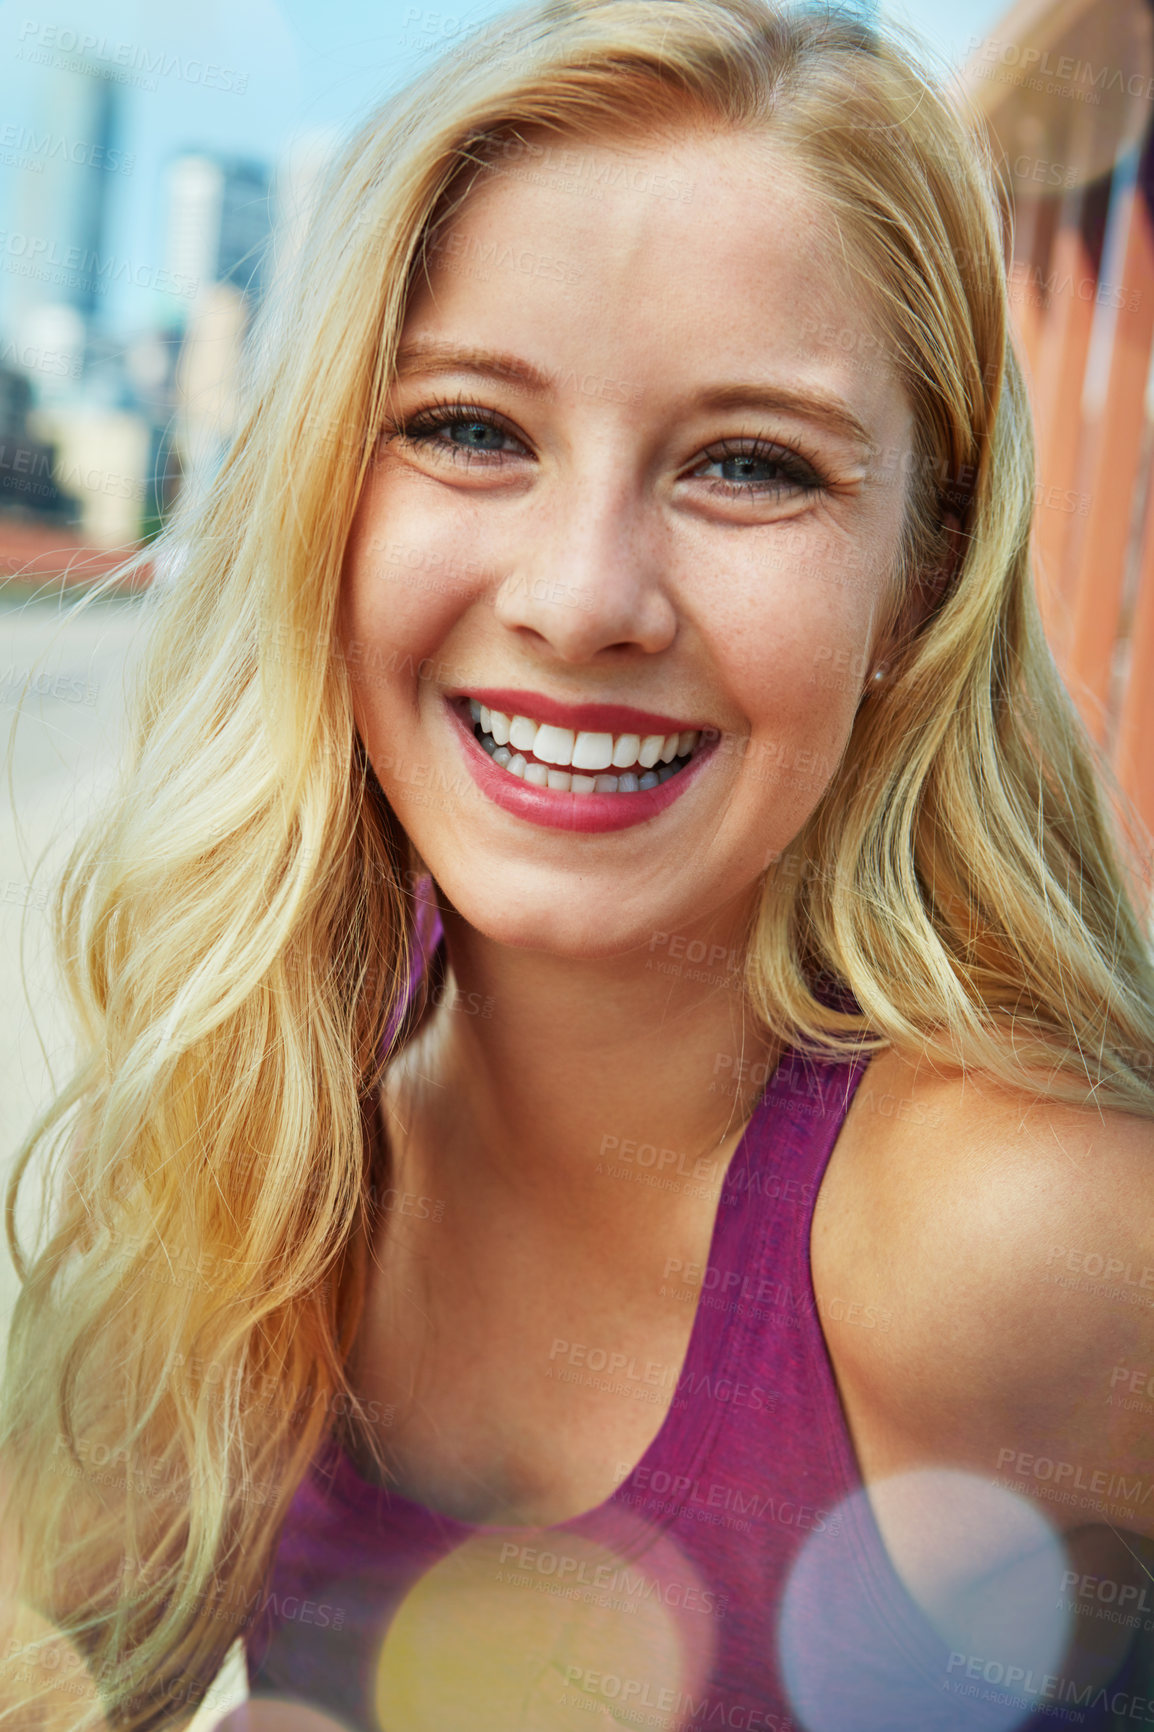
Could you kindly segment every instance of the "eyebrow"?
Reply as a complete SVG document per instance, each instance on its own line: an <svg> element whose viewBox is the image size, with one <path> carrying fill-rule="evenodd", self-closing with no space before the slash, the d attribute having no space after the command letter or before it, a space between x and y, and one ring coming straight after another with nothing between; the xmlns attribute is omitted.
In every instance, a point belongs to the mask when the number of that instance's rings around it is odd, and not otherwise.
<svg viewBox="0 0 1154 1732"><path fill-rule="evenodd" d="M819 388L800 389L777 383L737 382L715 386L703 392L698 400L703 408L714 410L758 409L783 412L824 425L835 433L871 452L877 447L872 434L843 399ZM467 372L515 384L527 395L540 398L552 392L560 373L551 374L510 353L483 348L464 347L443 341L414 339L400 348L395 361L395 375L400 381L416 374L428 376Z"/></svg>

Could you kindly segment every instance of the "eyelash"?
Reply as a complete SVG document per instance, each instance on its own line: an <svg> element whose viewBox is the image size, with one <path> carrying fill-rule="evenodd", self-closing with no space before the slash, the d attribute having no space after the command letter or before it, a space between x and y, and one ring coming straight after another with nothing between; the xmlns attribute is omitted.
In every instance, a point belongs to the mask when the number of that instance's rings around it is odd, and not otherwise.
<svg viewBox="0 0 1154 1732"><path fill-rule="evenodd" d="M434 435L452 425L470 421L493 427L510 438L517 438L497 415L480 405L438 399L401 422L389 422L385 436L412 444L425 444L452 462L469 464L506 455L499 452L485 452L434 444ZM703 453L706 462L719 463L735 458L774 462L782 471L788 484L803 494L824 491L827 485L815 463L795 447L754 437L742 440L725 439ZM717 478L708 481L709 491L731 498L747 498L781 493L782 482L740 483Z"/></svg>

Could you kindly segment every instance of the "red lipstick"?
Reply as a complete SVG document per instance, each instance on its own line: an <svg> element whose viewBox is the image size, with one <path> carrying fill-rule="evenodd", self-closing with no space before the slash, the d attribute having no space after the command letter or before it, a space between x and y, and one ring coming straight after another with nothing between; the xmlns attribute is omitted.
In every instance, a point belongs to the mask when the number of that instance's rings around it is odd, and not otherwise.
<svg viewBox="0 0 1154 1732"><path fill-rule="evenodd" d="M495 709L509 716L520 715L541 723L581 731L615 734L635 733L642 736L708 730L710 725L694 719L643 710L622 704L566 703L534 692L509 688L462 687L445 693L451 702L471 697L490 709Z"/></svg>
<svg viewBox="0 0 1154 1732"><path fill-rule="evenodd" d="M688 792L715 753L718 736L716 728L677 774L649 789L630 793L580 794L530 785L494 762L476 740L462 695L448 701L445 708L459 743L468 773L482 793L511 815L544 827L582 833L606 833L628 828L653 819ZM676 720L624 707L552 705L548 713L538 712L534 719L551 723L554 715L561 718L552 725L574 726L571 716L593 712L600 721L604 714L629 717L625 723L603 724L599 731L671 733L679 726ZM528 694L473 692L466 694L489 706L489 700L516 695L520 704ZM511 713L528 713L515 705Z"/></svg>

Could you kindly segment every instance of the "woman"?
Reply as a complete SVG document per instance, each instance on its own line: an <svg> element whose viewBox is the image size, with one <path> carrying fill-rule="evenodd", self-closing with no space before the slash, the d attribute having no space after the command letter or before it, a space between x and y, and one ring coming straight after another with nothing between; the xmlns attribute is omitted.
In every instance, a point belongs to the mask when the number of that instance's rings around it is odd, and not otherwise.
<svg viewBox="0 0 1154 1732"><path fill-rule="evenodd" d="M26 1628L51 1619L57 1645L17 1651L13 1700L61 1688L43 1657L67 1637L95 1682L71 1721L145 1727L181 1716L242 1634L255 1696L315 1707L343 1727L644 1725L859 1729L1138 1723L1154 1506L1143 1402L1115 1398L1150 1362L1152 973L1142 917L1093 764L1041 638L1030 582L1033 445L1020 372L1007 336L1003 217L991 167L908 48L850 18L734 0L593 0L513 13L371 120L335 167L294 294L269 332L250 417L206 500L179 526L180 580L160 595L125 787L64 884L61 935L90 1056L31 1146L69 1127L68 1174L48 1243L29 1264L10 1354L5 1450Z"/></svg>

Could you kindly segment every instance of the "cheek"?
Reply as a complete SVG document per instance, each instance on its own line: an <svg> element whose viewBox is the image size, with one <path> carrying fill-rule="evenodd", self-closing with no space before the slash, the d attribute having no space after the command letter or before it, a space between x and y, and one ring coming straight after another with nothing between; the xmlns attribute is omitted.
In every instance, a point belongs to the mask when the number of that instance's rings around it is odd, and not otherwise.
<svg viewBox="0 0 1154 1732"><path fill-rule="evenodd" d="M863 630L854 634L831 634L808 648L804 665L799 671L802 706L823 714L834 731L843 726L845 715L852 717L862 692L867 686L872 664L868 631Z"/></svg>
<svg viewBox="0 0 1154 1732"><path fill-rule="evenodd" d="M365 711L380 713L416 703L428 682L455 683L466 676L455 664L450 638L462 614L476 601L474 564L452 550L406 532L402 514L390 509L386 530L383 492L377 488L356 520L344 561L339 628L353 680L358 717Z"/></svg>
<svg viewBox="0 0 1154 1732"><path fill-rule="evenodd" d="M737 703L748 719L748 737L728 742L728 748L741 758L744 784L751 799L771 802L798 827L822 796L844 752L871 667L870 608L818 602L810 607L794 596L792 607L777 610L756 637L746 633L739 659L730 654Z"/></svg>
<svg viewBox="0 0 1154 1732"><path fill-rule="evenodd" d="M872 615L868 606L800 595L795 591L770 611L761 608L761 629L732 630L729 662L754 730L776 727L787 730L816 728L824 734L838 734L852 717L871 668ZM746 622L756 621L759 612L752 607L745 613Z"/></svg>
<svg viewBox="0 0 1154 1732"><path fill-rule="evenodd" d="M413 488L400 485L395 466L379 459L354 519L344 562L344 599L348 617L358 632L387 630L393 640L421 631L423 603L441 593L454 565L447 549L438 544L433 528L437 520L413 493Z"/></svg>

